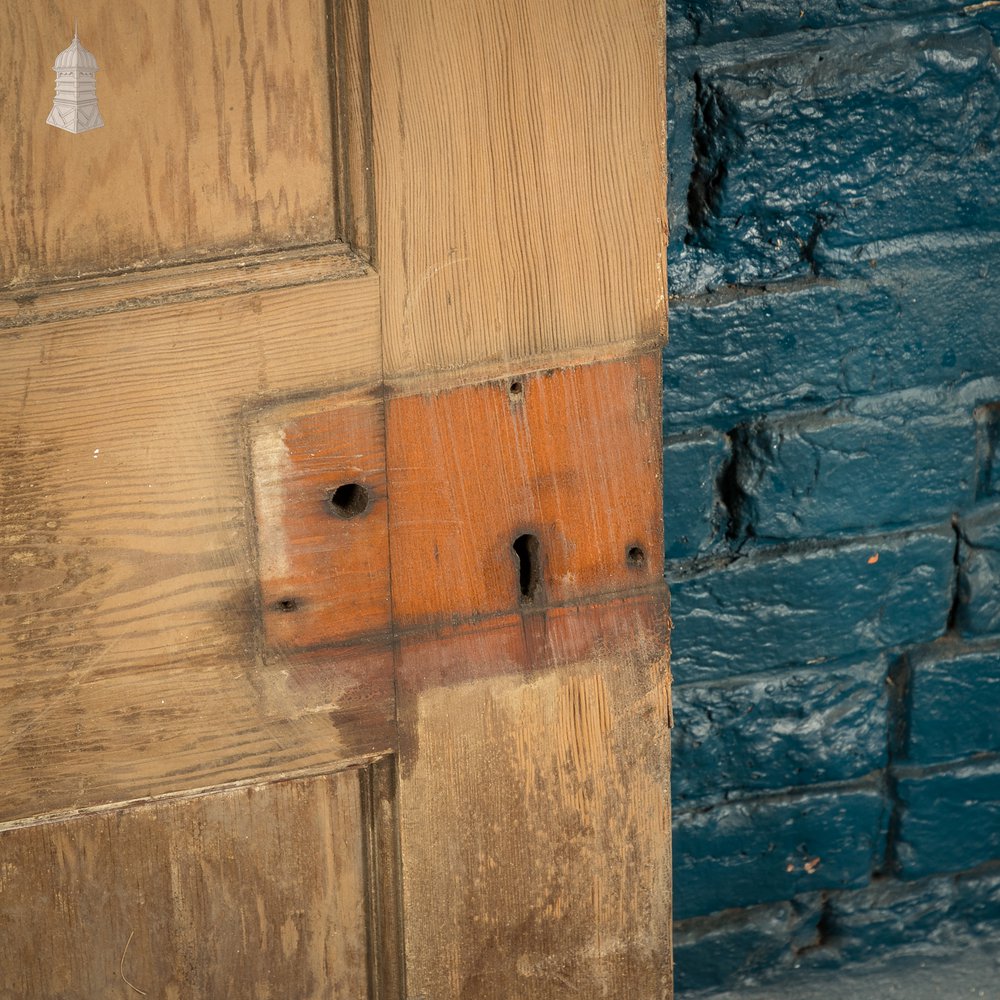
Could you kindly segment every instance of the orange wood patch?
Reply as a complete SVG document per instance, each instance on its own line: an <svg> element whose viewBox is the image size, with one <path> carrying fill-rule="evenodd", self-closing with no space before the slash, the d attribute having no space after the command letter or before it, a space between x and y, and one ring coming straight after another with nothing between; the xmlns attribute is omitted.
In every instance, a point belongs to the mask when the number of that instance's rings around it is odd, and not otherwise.
<svg viewBox="0 0 1000 1000"><path fill-rule="evenodd" d="M662 578L662 523L657 498L661 495L658 355L525 374L440 392L392 397L387 404L388 478L390 494L389 529L393 571L393 613L396 629L451 622L649 588Z"/></svg>
<svg viewBox="0 0 1000 1000"><path fill-rule="evenodd" d="M269 649L301 650L352 641L369 633L388 633L390 621L388 548L383 413L381 398L340 396L264 413L255 421L251 440L264 638Z"/></svg>
<svg viewBox="0 0 1000 1000"><path fill-rule="evenodd" d="M272 408L254 418L251 437L263 628L272 701L293 713L350 711L381 719L390 716L393 669L388 651L393 634L397 648L396 672L402 686L418 690L476 677L544 669L652 639L656 657L666 646L666 600L662 580L662 528L654 498L660 492L659 358L650 355L549 371L533 372L442 391L393 397L387 403L370 395L320 399Z"/></svg>

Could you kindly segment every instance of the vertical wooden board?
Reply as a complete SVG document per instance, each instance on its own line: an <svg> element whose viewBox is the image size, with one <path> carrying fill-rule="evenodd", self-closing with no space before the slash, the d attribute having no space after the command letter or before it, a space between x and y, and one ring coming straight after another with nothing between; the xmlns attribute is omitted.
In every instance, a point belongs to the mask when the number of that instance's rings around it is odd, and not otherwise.
<svg viewBox="0 0 1000 1000"><path fill-rule="evenodd" d="M334 125L337 193L338 235L369 260L375 253L375 221L374 180L372 172L372 138L368 0L330 0L333 53L331 70L335 109Z"/></svg>
<svg viewBox="0 0 1000 1000"><path fill-rule="evenodd" d="M664 31L662 3L615 0L581 4L572 0L425 0L401 4L393 0L370 0L376 202L387 377L598 345L660 342L665 333L665 184Z"/></svg>
<svg viewBox="0 0 1000 1000"><path fill-rule="evenodd" d="M634 607L594 607L534 630L541 642L526 642L521 622L466 628L430 639L402 639L398 661L400 748L400 807L408 996L450 1000L509 1000L513 998L652 998L667 995L670 983L668 740L669 703L662 616ZM464 660L469 680L455 675ZM586 653L578 645L584 635L591 643Z"/></svg>
<svg viewBox="0 0 1000 1000"><path fill-rule="evenodd" d="M362 794L363 810L369 822L366 844L369 885L369 978L372 988L369 1000L401 1000L404 996L403 973L404 963L400 879L396 759L392 756L386 756L363 771Z"/></svg>
<svg viewBox="0 0 1000 1000"><path fill-rule="evenodd" d="M357 1000L368 995L366 873L363 839L364 825L358 771L328 776L232 789L204 796L110 811L0 833L0 997L4 1000L83 1000L145 996L174 1000L198 997L237 997L249 1000Z"/></svg>
<svg viewBox="0 0 1000 1000"><path fill-rule="evenodd" d="M5 138L0 160L0 286L50 277L113 270L244 249L330 240L335 234L327 22L325 0L246 0L230 3L80 0L36 3L2 0L0 7L0 132ZM54 59L72 40L74 19L79 19L80 41L97 58L97 97L106 126L77 136L45 124L55 90Z"/></svg>

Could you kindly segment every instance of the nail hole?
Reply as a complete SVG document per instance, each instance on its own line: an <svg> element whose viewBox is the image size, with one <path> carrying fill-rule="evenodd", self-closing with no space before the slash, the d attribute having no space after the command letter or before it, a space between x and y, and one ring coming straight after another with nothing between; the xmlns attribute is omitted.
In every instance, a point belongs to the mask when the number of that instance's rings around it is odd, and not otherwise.
<svg viewBox="0 0 1000 1000"><path fill-rule="evenodd" d="M274 606L275 610L284 613L289 613L298 609L298 602L292 598L286 598L276 602Z"/></svg>
<svg viewBox="0 0 1000 1000"><path fill-rule="evenodd" d="M523 392L523 385L521 381L514 381L510 383L509 392L512 396L520 396Z"/></svg>
<svg viewBox="0 0 1000 1000"><path fill-rule="evenodd" d="M330 509L333 514L341 518L352 518L365 512L369 505L369 494L367 489L360 484L351 482L341 485L328 494L327 501Z"/></svg>
<svg viewBox="0 0 1000 1000"><path fill-rule="evenodd" d="M627 550L627 561L630 566L638 568L643 567L646 561L645 553L642 547L634 545Z"/></svg>
<svg viewBox="0 0 1000 1000"><path fill-rule="evenodd" d="M512 548L518 560L520 600L522 604L529 604L533 602L536 596L540 580L539 565L539 542L536 536L529 534L521 534L513 543Z"/></svg>

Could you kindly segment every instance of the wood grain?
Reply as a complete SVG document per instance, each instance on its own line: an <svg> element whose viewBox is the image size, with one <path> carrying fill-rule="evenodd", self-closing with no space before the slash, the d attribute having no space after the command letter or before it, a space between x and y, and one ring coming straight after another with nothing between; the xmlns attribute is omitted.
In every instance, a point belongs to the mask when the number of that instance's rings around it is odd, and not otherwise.
<svg viewBox="0 0 1000 1000"><path fill-rule="evenodd" d="M317 648L380 636L387 650L390 629L388 505L385 468L385 430L382 398L343 392L336 395L263 412L253 421L251 447L262 610L266 645L284 651Z"/></svg>
<svg viewBox="0 0 1000 1000"><path fill-rule="evenodd" d="M659 420L659 353L534 373L511 372L501 381L388 398L387 441L399 750L402 878L408 995L448 1000L499 1000L510 997L662 997L670 991L668 618L662 581ZM527 531L537 538L538 581L526 600L511 541Z"/></svg>
<svg viewBox="0 0 1000 1000"><path fill-rule="evenodd" d="M510 369L505 378L446 390L391 396L387 404L388 477L391 497L389 534L394 577L393 618L397 629L499 614L525 605L547 606L657 585L662 577L662 519L656 497L661 495L659 405L661 380L658 354L525 373ZM530 599L521 594L515 539L529 535L535 539L535 578Z"/></svg>
<svg viewBox="0 0 1000 1000"><path fill-rule="evenodd" d="M193 301L363 277L371 272L368 266L343 243L335 242L303 249L270 251L184 265L172 265L124 274L50 282L0 291L0 331L44 323L173 304L189 304Z"/></svg>
<svg viewBox="0 0 1000 1000"><path fill-rule="evenodd" d="M0 44L0 131L5 141L0 160L0 286L197 258L231 251L328 241L337 235L333 199L333 144L328 73L329 57L325 0L243 0L237 3L209 3L193 0L167 4L151 0L109 4L103 0L55 0L45 4L2 0ZM74 136L45 124L54 93L53 61L72 39L74 18L79 19L80 39L98 60L97 91L105 128Z"/></svg>
<svg viewBox="0 0 1000 1000"><path fill-rule="evenodd" d="M0 377L0 791L0 821L269 775L321 769L388 749L393 737L391 676L382 669L382 687L327 660L294 671L279 655L263 659L246 425L257 411L306 394L377 384L380 370L377 278L368 275L53 322L7 331Z"/></svg>
<svg viewBox="0 0 1000 1000"><path fill-rule="evenodd" d="M367 867L363 841L365 823L358 772L227 790L184 800L152 804L0 833L0 997L4 1000L83 1000L145 996L161 998L237 997L249 1000L357 1000L368 995Z"/></svg>
<svg viewBox="0 0 1000 1000"><path fill-rule="evenodd" d="M658 343L665 334L665 148L663 16L662 4L617 0L582 5L572 0L424 0L402 4L389 0L369 0L377 218L387 378L489 361L501 364L540 353L597 345Z"/></svg>
<svg viewBox="0 0 1000 1000"><path fill-rule="evenodd" d="M407 996L452 1000L507 1000L512 997L577 998L657 998L669 995L670 955L668 682L663 617L634 606L579 610L549 630L543 622L534 630L540 644L525 644L521 622L477 625L428 641L403 641L398 661L400 744L400 811L407 960ZM467 676L456 675L464 659ZM618 627L605 633L610 618ZM427 683L447 676L449 683Z"/></svg>
<svg viewBox="0 0 1000 1000"><path fill-rule="evenodd" d="M666 333L664 39L662 4L621 0L582 5L571 0L369 0L378 265L381 277L393 615L397 644L401 854L406 946L406 995L421 1000L507 1000L511 998L657 998L671 996L668 769L669 679L660 572L661 505L658 350ZM538 542L538 588L523 580L511 543L529 534Z"/></svg>
<svg viewBox="0 0 1000 1000"><path fill-rule="evenodd" d="M0 479L0 917L0 987L12 996L334 996L458 1000L660 997L670 994L667 622L659 577L658 347L665 333L663 12L660 4L619 0L581 6L568 0L252 0L20 5L0 0L10 30L0 41L1 130L9 142L0 160ZM264 632L264 604L273 583L264 496L259 431L286 427L304 462L348 459L335 423L295 423L319 404L378 399L389 376L387 438L393 643L376 630L299 638ZM51 60L68 42L72 16L101 67L97 88L107 128L74 137L43 125L52 95ZM521 602L510 534L535 532L544 544L539 599ZM280 515L281 546L326 545ZM342 236L378 263L378 276L342 247L302 248ZM623 562L635 544L645 561Z"/></svg>
<svg viewBox="0 0 1000 1000"><path fill-rule="evenodd" d="M331 87L333 96L336 181L337 189L337 231L340 237L366 258L373 260L376 248L374 180L372 168L373 141L372 136L370 68L370 44L367 0L330 0L332 46Z"/></svg>
<svg viewBox="0 0 1000 1000"><path fill-rule="evenodd" d="M396 759L388 755L362 771L362 810L368 821L365 842L368 878L369 950L369 981L372 987L369 1000L401 1000L404 996L403 970L405 966L402 918Z"/></svg>

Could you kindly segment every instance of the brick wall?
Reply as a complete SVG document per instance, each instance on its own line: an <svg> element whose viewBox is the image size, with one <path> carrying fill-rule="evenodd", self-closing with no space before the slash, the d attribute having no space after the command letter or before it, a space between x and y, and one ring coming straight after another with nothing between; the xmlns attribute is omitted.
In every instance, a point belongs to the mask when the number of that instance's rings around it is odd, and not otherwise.
<svg viewBox="0 0 1000 1000"><path fill-rule="evenodd" d="M679 990L738 983L790 963L837 963L893 946L952 947L957 935L998 930L1000 918L1000 23L1000 5L908 0L668 0L671 332L665 356L665 521L673 607L676 728L674 741L675 885Z"/></svg>

